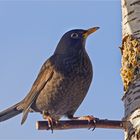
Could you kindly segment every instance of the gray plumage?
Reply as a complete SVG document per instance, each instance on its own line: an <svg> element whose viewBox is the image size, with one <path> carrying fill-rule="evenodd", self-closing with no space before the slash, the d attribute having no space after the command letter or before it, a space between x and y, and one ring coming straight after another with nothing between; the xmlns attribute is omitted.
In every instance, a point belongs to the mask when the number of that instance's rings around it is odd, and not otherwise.
<svg viewBox="0 0 140 140"><path fill-rule="evenodd" d="M59 120L64 115L69 117L74 115L75 112L82 102L85 97L87 93L92 80L92 76L93 74L91 62L87 53L85 49L85 45L86 37L90 34L98 29L97 27L86 30L79 29L75 30L72 30L64 34L57 46L54 53L43 65L36 80L35 81L30 91L27 95L22 101L15 105L1 112L0 113L0 122L8 119L18 114L23 112L22 123L24 123L30 111L42 113L45 112L50 115L49 116L55 120Z"/></svg>

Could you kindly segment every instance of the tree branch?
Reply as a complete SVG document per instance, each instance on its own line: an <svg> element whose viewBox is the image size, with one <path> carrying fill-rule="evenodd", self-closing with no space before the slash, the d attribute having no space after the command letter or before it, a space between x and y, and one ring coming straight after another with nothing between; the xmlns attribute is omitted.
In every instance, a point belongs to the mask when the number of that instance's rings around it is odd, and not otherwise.
<svg viewBox="0 0 140 140"><path fill-rule="evenodd" d="M55 124L54 123L53 129L56 130L61 130L72 129L87 128L103 128L118 129L126 129L127 125L127 122L125 121L112 120L102 119L97 119L96 117L95 121L96 119L95 123L93 122L89 122L86 120L62 120L57 122L59 123ZM48 127L48 122L46 121L39 121L37 122L36 123L36 129L41 130L50 130L49 125Z"/></svg>

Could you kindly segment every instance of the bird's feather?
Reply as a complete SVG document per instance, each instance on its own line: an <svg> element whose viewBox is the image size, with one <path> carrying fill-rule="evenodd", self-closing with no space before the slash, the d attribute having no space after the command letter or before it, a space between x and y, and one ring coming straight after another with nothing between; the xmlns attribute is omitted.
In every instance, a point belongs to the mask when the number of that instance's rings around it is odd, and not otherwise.
<svg viewBox="0 0 140 140"><path fill-rule="evenodd" d="M20 102L16 104L1 112L0 113L0 122L4 121L17 115L21 113L22 112L22 108L18 108L18 106L22 103Z"/></svg>
<svg viewBox="0 0 140 140"><path fill-rule="evenodd" d="M44 64L43 67L41 69L36 81L34 83L31 89L31 90L28 95L25 99L26 104L24 106L23 115L21 123L22 124L24 123L27 117L30 110L31 106L34 102L35 101L39 94L43 89L49 80L52 78L53 74L53 70L48 67L44 68L45 66Z"/></svg>

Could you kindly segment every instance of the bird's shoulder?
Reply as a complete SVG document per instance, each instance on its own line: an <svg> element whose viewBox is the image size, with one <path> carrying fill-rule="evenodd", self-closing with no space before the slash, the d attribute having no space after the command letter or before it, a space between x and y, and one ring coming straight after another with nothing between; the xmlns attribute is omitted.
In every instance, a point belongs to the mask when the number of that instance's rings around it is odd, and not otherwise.
<svg viewBox="0 0 140 140"><path fill-rule="evenodd" d="M52 57L54 56L52 56L46 60L42 66L36 79L33 84L32 89L33 87L39 85L36 83L40 83L41 81L45 81L46 78L47 80L50 75L50 72L51 74L54 70L54 67L55 65L52 60Z"/></svg>

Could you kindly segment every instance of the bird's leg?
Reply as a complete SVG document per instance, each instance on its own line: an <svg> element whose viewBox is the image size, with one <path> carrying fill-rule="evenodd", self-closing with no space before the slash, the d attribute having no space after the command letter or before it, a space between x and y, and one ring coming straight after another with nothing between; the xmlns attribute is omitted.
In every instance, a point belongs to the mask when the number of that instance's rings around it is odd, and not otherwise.
<svg viewBox="0 0 140 140"><path fill-rule="evenodd" d="M43 119L47 120L48 121L48 125L51 130L52 134L53 132L53 126L55 122L56 121L52 119L54 118L50 117L49 113L47 113L43 111L42 116L43 114Z"/></svg>
<svg viewBox="0 0 140 140"><path fill-rule="evenodd" d="M96 119L98 119L91 115L86 116L76 117L72 115L69 115L68 118L74 120L87 120L89 125L91 122L94 123L94 129L93 127L92 132L96 127ZM90 126L89 129L91 128Z"/></svg>

